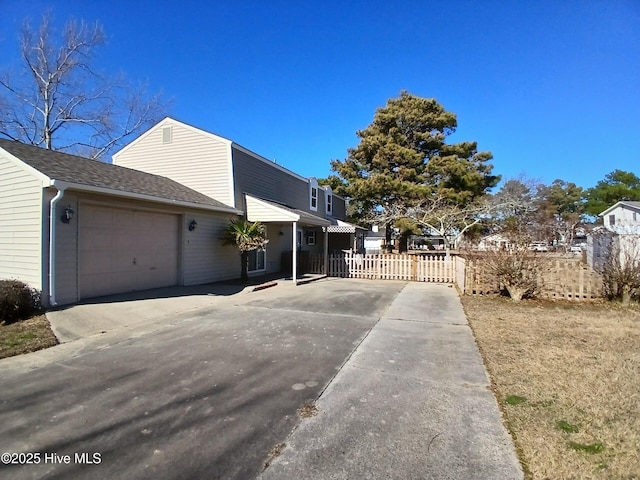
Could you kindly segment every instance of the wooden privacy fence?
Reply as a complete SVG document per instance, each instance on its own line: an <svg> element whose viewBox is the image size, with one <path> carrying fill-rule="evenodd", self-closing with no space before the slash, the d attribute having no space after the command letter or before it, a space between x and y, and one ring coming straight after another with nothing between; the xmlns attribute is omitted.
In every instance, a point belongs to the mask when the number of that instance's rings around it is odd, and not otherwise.
<svg viewBox="0 0 640 480"><path fill-rule="evenodd" d="M329 256L329 276L348 278L379 279L449 283L454 282L454 257L437 254L420 255L394 254L361 254L343 253Z"/></svg>
<svg viewBox="0 0 640 480"><path fill-rule="evenodd" d="M538 297L550 299L563 299L576 301L589 300L602 297L603 280L601 275L587 266L578 259L550 257L539 259L540 270L538 277L540 288ZM466 258L458 257L456 261L456 274L458 287L466 294L475 295L488 295L500 293L504 288L499 279L491 270L487 262L482 260L482 257Z"/></svg>
<svg viewBox="0 0 640 480"><path fill-rule="evenodd" d="M442 254L413 255L381 254L362 254L342 253L330 255L328 261L328 276L350 278L397 280L445 283L456 283L463 293L471 295L488 295L499 294L504 288L499 279L480 255L466 258L458 255L446 256ZM539 278L540 288L539 297L551 299L564 299L576 301L591 300L602 296L602 276L577 259L550 257L541 257ZM321 263L324 259L320 256L308 263L314 265L314 273L324 273Z"/></svg>

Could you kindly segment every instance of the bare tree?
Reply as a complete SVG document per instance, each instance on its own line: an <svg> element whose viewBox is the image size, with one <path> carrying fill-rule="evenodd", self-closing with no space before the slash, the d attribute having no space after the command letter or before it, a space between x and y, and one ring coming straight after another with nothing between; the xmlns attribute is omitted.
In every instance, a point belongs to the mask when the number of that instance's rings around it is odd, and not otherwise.
<svg viewBox="0 0 640 480"><path fill-rule="evenodd" d="M607 232L601 234L604 238L605 247L603 263L601 268L605 296L610 299L619 299L623 305L629 305L633 299L640 300L640 234L623 234Z"/></svg>
<svg viewBox="0 0 640 480"><path fill-rule="evenodd" d="M416 201L390 203L370 213L367 219L373 223L384 224L392 224L404 219L409 219L418 226L444 238L445 242L445 250L448 255L451 248L457 249L463 236L473 227L481 223L493 224L495 216L506 209L513 208L515 200L508 198L500 198L487 195L476 199L472 202L464 206L450 202L445 196L435 194Z"/></svg>
<svg viewBox="0 0 640 480"><path fill-rule="evenodd" d="M157 122L163 116L166 106L159 95L147 96L145 85L133 87L126 82L124 76L108 77L99 74L93 67L94 55L97 49L105 44L106 37L101 25L70 20L64 26L61 32L57 32L50 14L45 14L36 31L25 21L20 37L20 69L18 73L4 72L0 77L0 103L3 107L0 119L0 136L49 149L61 150L96 158L104 158L112 151L120 147L130 138Z"/></svg>

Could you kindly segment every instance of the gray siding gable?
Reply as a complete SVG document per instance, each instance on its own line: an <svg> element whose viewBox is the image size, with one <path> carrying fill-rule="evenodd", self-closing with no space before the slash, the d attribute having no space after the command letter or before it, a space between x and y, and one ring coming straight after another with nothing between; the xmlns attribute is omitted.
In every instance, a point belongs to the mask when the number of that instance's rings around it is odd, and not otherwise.
<svg viewBox="0 0 640 480"><path fill-rule="evenodd" d="M234 189L236 193L236 205L242 205L241 209L244 209L244 194L249 194L256 197L277 202L309 212L309 202L308 183L300 178L278 168L264 160L249 154L235 147L232 150Z"/></svg>

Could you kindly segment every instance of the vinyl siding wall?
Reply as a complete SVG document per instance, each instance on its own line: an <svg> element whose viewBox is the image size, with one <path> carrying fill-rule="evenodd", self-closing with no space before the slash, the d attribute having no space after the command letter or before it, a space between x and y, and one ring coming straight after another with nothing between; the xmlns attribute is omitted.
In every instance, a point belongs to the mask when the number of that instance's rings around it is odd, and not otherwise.
<svg viewBox="0 0 640 480"><path fill-rule="evenodd" d="M230 219L234 216L227 214L219 214L194 210L184 212L183 237L183 277L184 285L194 285L238 278L240 277L240 263L239 252L235 246L222 246L221 239ZM187 228L192 219L197 220L197 227L192 233Z"/></svg>
<svg viewBox="0 0 640 480"><path fill-rule="evenodd" d="M621 233L636 233L640 224L640 212L625 205L621 205L608 214L603 217L605 227L613 231ZM610 216L615 216L615 225L611 227L610 220ZM634 220L634 212L636 217Z"/></svg>
<svg viewBox="0 0 640 480"><path fill-rule="evenodd" d="M14 278L22 281L38 289L42 289L43 278L41 270L42 255L41 248L41 226L42 184L38 179L18 167L11 161L0 156L0 279Z"/></svg>
<svg viewBox="0 0 640 480"><path fill-rule="evenodd" d="M283 252L291 252L292 248L292 223L286 224L270 224L266 225L267 231L267 237L270 241L267 245L266 266L266 273L276 273L281 271L281 261Z"/></svg>
<svg viewBox="0 0 640 480"><path fill-rule="evenodd" d="M333 217L343 220L347 219L346 218L346 207L345 200L341 197L337 196L333 193L332 203L333 213Z"/></svg>
<svg viewBox="0 0 640 480"><path fill-rule="evenodd" d="M137 141L113 157L114 164L167 177L228 205L233 206L231 178L230 142L226 141L177 123L169 121L160 123ZM163 127L172 127L172 143L163 143Z"/></svg>
<svg viewBox="0 0 640 480"><path fill-rule="evenodd" d="M307 182L279 169L275 164L271 165L265 161L255 158L236 148L232 148L233 156L233 166L236 208L245 210L243 194L247 193L256 197L285 204L291 207L324 216L324 197L320 198L318 212L311 212L309 205L309 187Z"/></svg>
<svg viewBox="0 0 640 480"><path fill-rule="evenodd" d="M78 233L79 217L83 214L79 206L79 196L73 192L66 191L63 197L56 205L56 211L52 220L56 222L56 230L55 283L55 296L57 304L61 305L78 302L79 298L78 277ZM60 220L67 206L71 206L75 213L73 217L69 223L64 223ZM47 205L57 192L54 188L46 191ZM48 271L48 264L43 267Z"/></svg>

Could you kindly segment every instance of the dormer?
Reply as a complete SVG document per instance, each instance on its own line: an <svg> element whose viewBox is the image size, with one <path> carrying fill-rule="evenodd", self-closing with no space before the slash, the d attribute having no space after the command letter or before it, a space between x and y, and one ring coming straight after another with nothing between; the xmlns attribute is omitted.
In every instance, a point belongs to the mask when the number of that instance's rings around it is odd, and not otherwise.
<svg viewBox="0 0 640 480"><path fill-rule="evenodd" d="M333 214L333 195L332 190L330 186L326 186L325 188L324 186L325 196L325 213L328 215L332 216Z"/></svg>
<svg viewBox="0 0 640 480"><path fill-rule="evenodd" d="M319 187L316 178L309 178L309 207L311 211L318 211L318 196L319 198L318 191Z"/></svg>

